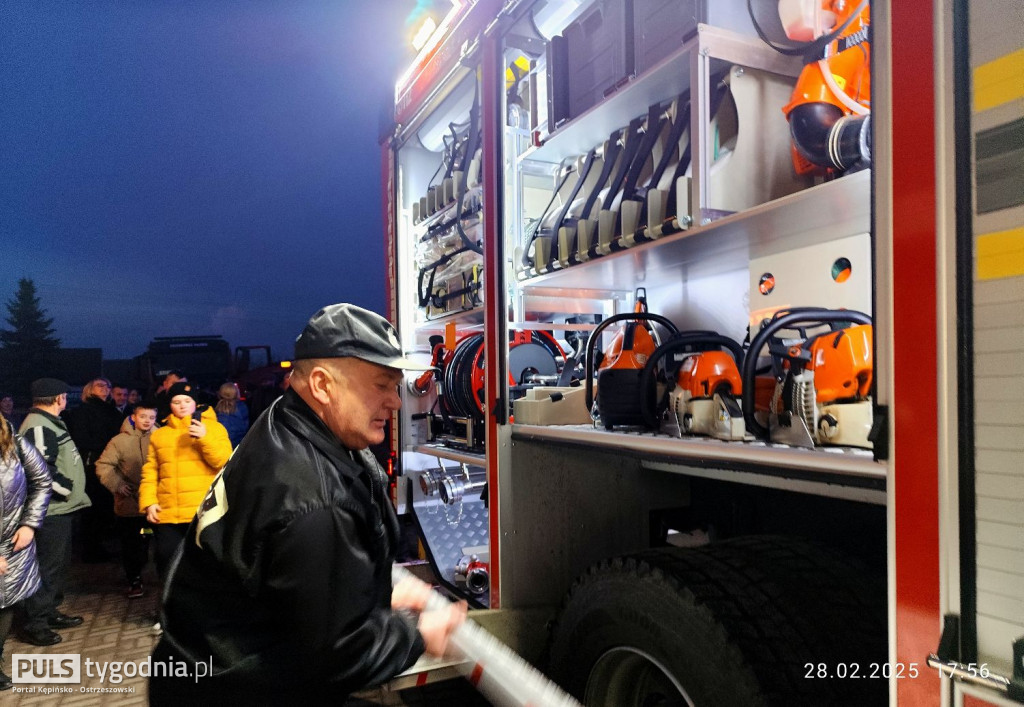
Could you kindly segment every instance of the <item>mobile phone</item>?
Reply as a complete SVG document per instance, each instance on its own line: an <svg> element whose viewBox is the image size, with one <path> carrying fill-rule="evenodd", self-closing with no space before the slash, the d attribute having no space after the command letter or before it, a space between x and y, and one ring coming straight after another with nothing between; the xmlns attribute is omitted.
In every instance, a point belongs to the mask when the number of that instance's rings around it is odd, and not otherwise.
<svg viewBox="0 0 1024 707"><path fill-rule="evenodd" d="M197 409L192 413L191 418L192 422L201 423L201 411L197 406Z"/></svg>

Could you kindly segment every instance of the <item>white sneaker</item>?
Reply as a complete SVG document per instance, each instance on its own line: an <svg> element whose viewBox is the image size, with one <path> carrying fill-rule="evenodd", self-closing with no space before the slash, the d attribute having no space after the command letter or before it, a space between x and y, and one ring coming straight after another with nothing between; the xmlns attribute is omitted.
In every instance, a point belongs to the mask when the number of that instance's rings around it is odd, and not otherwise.
<svg viewBox="0 0 1024 707"><path fill-rule="evenodd" d="M158 620L158 622L154 623L152 627L152 633L157 636L162 635L162 629L161 624Z"/></svg>

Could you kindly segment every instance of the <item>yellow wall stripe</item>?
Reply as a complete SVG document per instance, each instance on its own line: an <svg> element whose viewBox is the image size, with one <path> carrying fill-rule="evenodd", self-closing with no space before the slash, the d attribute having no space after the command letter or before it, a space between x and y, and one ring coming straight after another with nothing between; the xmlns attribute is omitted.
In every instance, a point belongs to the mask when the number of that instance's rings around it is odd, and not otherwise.
<svg viewBox="0 0 1024 707"><path fill-rule="evenodd" d="M976 252L977 278L982 281L1024 275L1024 227L1009 230L980 235L976 239Z"/></svg>
<svg viewBox="0 0 1024 707"><path fill-rule="evenodd" d="M980 112L1001 105L1024 96L1024 47L974 69L974 112Z"/></svg>

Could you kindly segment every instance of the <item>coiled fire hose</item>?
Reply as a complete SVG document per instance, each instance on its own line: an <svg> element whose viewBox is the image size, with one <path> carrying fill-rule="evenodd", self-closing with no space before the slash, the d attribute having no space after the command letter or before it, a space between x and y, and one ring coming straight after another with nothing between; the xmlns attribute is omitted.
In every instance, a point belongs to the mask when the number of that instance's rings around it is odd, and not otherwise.
<svg viewBox="0 0 1024 707"><path fill-rule="evenodd" d="M493 704L500 707L582 707L577 701L509 648L468 618L450 635L448 652L454 657L466 660L458 668L465 678ZM427 610L444 609L448 601L435 591L427 602ZM395 564L392 570L393 585L412 575L409 571Z"/></svg>

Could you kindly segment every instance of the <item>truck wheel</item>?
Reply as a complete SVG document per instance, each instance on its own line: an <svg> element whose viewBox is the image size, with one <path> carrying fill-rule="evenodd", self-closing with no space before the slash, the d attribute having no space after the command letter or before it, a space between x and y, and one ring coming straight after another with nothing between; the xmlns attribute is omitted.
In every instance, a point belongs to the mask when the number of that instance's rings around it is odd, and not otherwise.
<svg viewBox="0 0 1024 707"><path fill-rule="evenodd" d="M886 704L887 682L879 673L871 680L872 665L886 661L886 616L884 583L872 579L863 567L820 545L792 538L750 537L693 549L663 548L609 560L591 568L574 583L553 634L550 654L551 668L556 680L589 707L604 705L859 705ZM853 670L868 679L851 680Z"/></svg>

